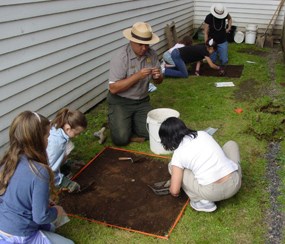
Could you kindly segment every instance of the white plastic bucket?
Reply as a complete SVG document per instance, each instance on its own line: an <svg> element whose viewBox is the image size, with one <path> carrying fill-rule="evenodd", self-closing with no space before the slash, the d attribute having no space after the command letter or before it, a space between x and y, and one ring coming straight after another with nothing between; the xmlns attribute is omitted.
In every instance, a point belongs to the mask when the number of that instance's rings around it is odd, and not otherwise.
<svg viewBox="0 0 285 244"><path fill-rule="evenodd" d="M151 151L156 154L170 154L171 152L164 149L161 143L161 141L158 133L161 125L163 121L170 117L175 117L179 118L180 114L179 112L173 109L167 108L160 108L149 111L147 115L147 125L149 133L149 137L150 147Z"/></svg>
<svg viewBox="0 0 285 244"><path fill-rule="evenodd" d="M250 25L247 25L246 30L245 43L250 44L255 44L256 40L257 25L252 24L248 24Z"/></svg>
<svg viewBox="0 0 285 244"><path fill-rule="evenodd" d="M236 43L242 43L244 40L244 33L240 31L238 31L235 33L234 40Z"/></svg>

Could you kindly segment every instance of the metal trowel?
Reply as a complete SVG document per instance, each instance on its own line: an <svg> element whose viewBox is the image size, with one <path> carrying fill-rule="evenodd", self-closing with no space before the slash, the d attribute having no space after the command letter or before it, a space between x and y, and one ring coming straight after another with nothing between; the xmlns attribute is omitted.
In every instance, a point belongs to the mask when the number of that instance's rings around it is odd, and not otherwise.
<svg viewBox="0 0 285 244"><path fill-rule="evenodd" d="M93 180L91 181L81 189L78 191L73 193L76 193L77 194L86 192L88 189L91 189L91 187L95 182L95 180Z"/></svg>
<svg viewBox="0 0 285 244"><path fill-rule="evenodd" d="M169 188L171 183L170 179L165 181L157 182L152 185L148 185L148 187L150 187L155 194L158 195L163 196L161 195L166 195L170 194Z"/></svg>
<svg viewBox="0 0 285 244"><path fill-rule="evenodd" d="M132 163L136 163L144 159L142 158L144 157L138 157L134 158L130 157L119 157L118 160L121 161L130 161Z"/></svg>

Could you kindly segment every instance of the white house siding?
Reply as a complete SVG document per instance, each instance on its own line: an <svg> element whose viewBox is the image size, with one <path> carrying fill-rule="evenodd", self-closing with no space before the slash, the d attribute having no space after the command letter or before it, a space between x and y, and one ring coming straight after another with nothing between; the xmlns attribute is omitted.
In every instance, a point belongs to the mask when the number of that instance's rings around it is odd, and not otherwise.
<svg viewBox="0 0 285 244"><path fill-rule="evenodd" d="M228 8L233 20L233 25L237 26L237 30L245 31L248 24L254 24L258 26L257 33L264 33L264 32L279 4L281 0L223 0L219 1L203 0L195 0L195 11L194 24L196 29L203 22L206 15L210 12L210 8L213 3L221 3ZM280 39L283 26L284 18L285 7L283 6L277 19L276 22L274 34Z"/></svg>
<svg viewBox="0 0 285 244"><path fill-rule="evenodd" d="M165 26L175 20L178 37L185 35L192 29L194 14L194 0L138 0L134 1L128 0L61 0L47 1L33 0L0 0L0 7L0 122L0 155L4 151L8 141L8 128L12 120L16 115L25 110L36 111L50 118L61 108L67 106L73 109L79 109L84 112L91 108L106 97L109 63L112 53L127 42L122 35L122 30L129 27L137 21L145 21L151 24L155 33L160 36L161 42L153 46L160 54L167 49L167 42L164 32Z"/></svg>
<svg viewBox="0 0 285 244"><path fill-rule="evenodd" d="M0 7L0 146L0 156L8 140L8 128L12 120L16 115L25 110L36 111L50 118L61 108L67 106L73 109L79 109L84 112L94 106L106 97L109 63L112 53L127 42L122 35L122 30L129 27L137 21L145 21L151 24L155 33L159 35L161 39L159 43L153 46L160 55L167 49L167 41L164 31L166 24L176 23L176 30L179 38L186 34L192 33L193 27L198 27L209 12L210 6L215 2L221 2L228 8L233 18L233 24L243 29L249 24L258 24L259 30L264 31L280 0L223 0L219 1L199 0L55 0L51 1L41 0L0 0ZM276 23L276 31L278 35L283 27L284 13L284 5Z"/></svg>

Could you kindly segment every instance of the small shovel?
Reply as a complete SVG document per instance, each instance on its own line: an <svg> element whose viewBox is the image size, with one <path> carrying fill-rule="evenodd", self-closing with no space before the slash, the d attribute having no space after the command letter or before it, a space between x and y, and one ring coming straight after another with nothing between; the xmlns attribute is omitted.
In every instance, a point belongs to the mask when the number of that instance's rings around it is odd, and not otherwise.
<svg viewBox="0 0 285 244"><path fill-rule="evenodd" d="M83 188L76 192L73 192L76 194L83 193L87 191L89 188L90 190L90 188L95 182L95 180L90 181L86 186L83 187Z"/></svg>
<svg viewBox="0 0 285 244"><path fill-rule="evenodd" d="M152 185L148 185L148 187L150 187L155 194L160 196L165 195L171 194L170 193L169 189L170 185L170 182L171 184L170 180L165 181L157 182Z"/></svg>
<svg viewBox="0 0 285 244"><path fill-rule="evenodd" d="M119 157L118 160L121 161L131 161L131 163L138 163L136 162L140 161L144 159L142 157L138 157L134 159L131 157Z"/></svg>

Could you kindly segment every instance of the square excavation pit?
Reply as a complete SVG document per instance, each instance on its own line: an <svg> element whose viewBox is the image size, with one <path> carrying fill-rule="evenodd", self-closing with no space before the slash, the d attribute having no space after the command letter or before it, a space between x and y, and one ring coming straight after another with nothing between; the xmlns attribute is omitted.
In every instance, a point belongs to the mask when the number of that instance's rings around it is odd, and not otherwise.
<svg viewBox="0 0 285 244"><path fill-rule="evenodd" d="M220 76L218 71L214 69L213 69L207 64L202 64L200 70L200 76L209 76L220 77L239 78L242 74L244 66L245 65L228 65L224 66L225 73L224 76ZM196 66L196 64L194 65L192 65L191 72L192 70L191 74L194 74Z"/></svg>
<svg viewBox="0 0 285 244"><path fill-rule="evenodd" d="M66 193L62 192L60 195L60 204L70 216L88 220L105 225L156 237L164 239L168 239L172 231L181 217L189 201L187 195L182 191L179 197L175 198L170 195L158 196L147 186L154 183L170 179L168 168L169 157L150 154L110 147L106 147L72 178L79 183L82 189L86 186L90 185L87 189L77 193ZM120 157L132 158L134 162L130 160L119 160Z"/></svg>

